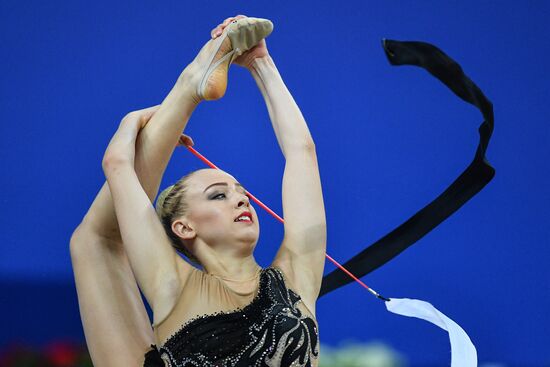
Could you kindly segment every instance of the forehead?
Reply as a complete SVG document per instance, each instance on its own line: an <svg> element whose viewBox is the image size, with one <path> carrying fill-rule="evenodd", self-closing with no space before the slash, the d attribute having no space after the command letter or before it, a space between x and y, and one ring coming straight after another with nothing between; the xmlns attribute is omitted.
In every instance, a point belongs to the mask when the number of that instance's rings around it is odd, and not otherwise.
<svg viewBox="0 0 550 367"><path fill-rule="evenodd" d="M189 191L200 191L201 194L205 188L214 183L221 182L232 184L238 182L235 178L226 172L221 170L213 169L203 169L197 171L193 173L189 179L188 183Z"/></svg>

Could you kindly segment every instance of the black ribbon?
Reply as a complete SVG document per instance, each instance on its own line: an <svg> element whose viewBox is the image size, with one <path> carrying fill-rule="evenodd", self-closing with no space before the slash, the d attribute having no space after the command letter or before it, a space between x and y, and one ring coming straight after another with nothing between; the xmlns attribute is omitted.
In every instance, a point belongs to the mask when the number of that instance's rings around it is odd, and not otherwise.
<svg viewBox="0 0 550 367"><path fill-rule="evenodd" d="M474 159L459 177L439 196L403 223L386 235L346 262L343 266L356 276L361 277L371 272L389 261L416 242L455 212L465 203L479 192L494 177L495 171L487 161L485 156L487 147L494 128L494 120L492 103L486 98L482 92L464 73L460 65L435 46L428 43L408 41L382 40L382 46L391 65L415 65L425 69L442 82L463 100L476 106L481 112L485 120L478 128L480 138ZM319 297L349 283L353 280L339 268L323 277L322 285Z"/></svg>

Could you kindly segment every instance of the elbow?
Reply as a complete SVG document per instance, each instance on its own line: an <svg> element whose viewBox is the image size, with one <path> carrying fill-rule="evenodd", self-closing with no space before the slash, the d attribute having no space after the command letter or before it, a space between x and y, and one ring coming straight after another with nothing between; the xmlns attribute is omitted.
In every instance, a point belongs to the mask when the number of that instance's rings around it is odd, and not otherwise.
<svg viewBox="0 0 550 367"><path fill-rule="evenodd" d="M302 140L290 143L285 146L285 157L287 153L293 153L295 152L303 154L304 152L307 153L315 155L316 153L316 149L314 141L311 139L304 139L306 140Z"/></svg>
<svg viewBox="0 0 550 367"><path fill-rule="evenodd" d="M121 168L126 166L133 165L130 159L126 156L122 154L113 152L107 151L104 156L102 162L102 167L105 174L107 175Z"/></svg>
<svg viewBox="0 0 550 367"><path fill-rule="evenodd" d="M315 153L315 144L313 140L314 139L308 139L302 143L302 147L307 151Z"/></svg>

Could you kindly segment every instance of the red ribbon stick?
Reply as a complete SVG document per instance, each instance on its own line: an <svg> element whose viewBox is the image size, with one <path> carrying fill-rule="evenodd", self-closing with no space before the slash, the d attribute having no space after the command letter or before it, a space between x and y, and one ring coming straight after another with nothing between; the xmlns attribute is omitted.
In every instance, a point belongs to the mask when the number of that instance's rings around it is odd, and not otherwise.
<svg viewBox="0 0 550 367"><path fill-rule="evenodd" d="M364 283L334 259L330 255L325 253L326 258L339 268L345 273L358 283L364 288L377 297L383 300L388 301L385 297L383 297L378 293ZM282 218L249 192L247 190L247 195L257 204L265 210L270 214L276 219L282 223L284 223L284 219ZM192 147L187 145L186 144L187 149L194 155L210 167L215 169L219 169L218 167Z"/></svg>

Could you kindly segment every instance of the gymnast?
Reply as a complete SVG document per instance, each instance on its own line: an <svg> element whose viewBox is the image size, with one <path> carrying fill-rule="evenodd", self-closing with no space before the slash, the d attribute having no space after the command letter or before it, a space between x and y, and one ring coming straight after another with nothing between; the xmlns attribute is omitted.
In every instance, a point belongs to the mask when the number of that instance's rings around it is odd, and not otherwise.
<svg viewBox="0 0 550 367"><path fill-rule="evenodd" d="M71 237L70 247L81 316L88 347L94 366L317 366L319 358L318 326L315 315L315 307L322 281L326 246L326 220L315 146L303 116L283 81L267 48L265 40L274 27L269 20L239 16L229 18L212 30L210 39L180 75L161 105L129 113L122 120L107 148L102 163L106 180L87 213ZM229 64L236 64L249 69L264 98L276 137L285 159L282 192L284 219L284 238L270 266L263 268L256 262L253 252L259 237L258 217L244 187L231 175L221 170L203 169L189 173L159 195L155 209L152 205L170 157L178 144L193 145L191 138L182 134L193 111L201 101L220 99L226 91ZM227 137L236 150L246 143L239 130L238 137L229 132ZM140 289L153 312L152 326L140 294Z"/></svg>

